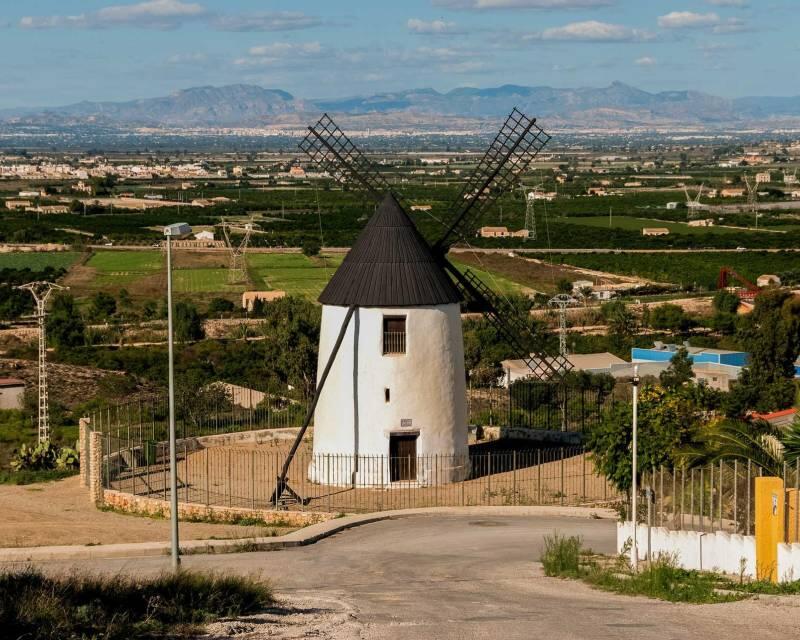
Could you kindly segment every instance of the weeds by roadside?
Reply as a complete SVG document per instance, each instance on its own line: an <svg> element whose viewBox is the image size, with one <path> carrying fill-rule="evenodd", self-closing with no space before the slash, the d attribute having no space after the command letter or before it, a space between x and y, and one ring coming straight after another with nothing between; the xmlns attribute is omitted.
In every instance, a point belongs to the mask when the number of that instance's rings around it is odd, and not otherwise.
<svg viewBox="0 0 800 640"><path fill-rule="evenodd" d="M555 533L544 538L545 547L541 559L546 576L579 579L596 588L626 595L640 595L673 602L699 603L718 603L746 599L755 594L800 594L800 581L775 585L767 582L734 580L712 573L684 569L678 566L677 558L669 555L660 555L637 572L632 571L624 554L614 558L594 555L589 551L582 549L582 538Z"/></svg>
<svg viewBox="0 0 800 640"><path fill-rule="evenodd" d="M269 583L256 578L182 571L150 578L136 578L124 575L105 577L75 574L52 577L32 568L0 572L0 627L3 637L37 640L60 640L66 638L102 638L106 640L130 640L168 635L172 637L188 637L195 633L200 625L222 618L254 613L273 603L272 589Z"/></svg>
<svg viewBox="0 0 800 640"><path fill-rule="evenodd" d="M0 470L0 485L25 485L58 480L78 474L78 469L53 469L51 470L22 470L16 471Z"/></svg>

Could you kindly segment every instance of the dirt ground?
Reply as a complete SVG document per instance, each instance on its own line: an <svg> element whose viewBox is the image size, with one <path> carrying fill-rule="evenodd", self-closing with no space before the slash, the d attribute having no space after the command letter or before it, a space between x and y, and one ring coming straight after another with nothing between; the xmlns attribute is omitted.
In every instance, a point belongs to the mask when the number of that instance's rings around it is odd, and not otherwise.
<svg viewBox="0 0 800 640"><path fill-rule="evenodd" d="M101 511L90 504L87 491L79 485L79 478L75 476L55 482L21 486L0 485L0 543L0 547L23 547L47 545L84 545L168 541L170 536L169 521ZM185 540L245 538L268 535L271 530L281 534L291 530L262 526L241 526L226 524L187 523L181 523L181 537Z"/></svg>

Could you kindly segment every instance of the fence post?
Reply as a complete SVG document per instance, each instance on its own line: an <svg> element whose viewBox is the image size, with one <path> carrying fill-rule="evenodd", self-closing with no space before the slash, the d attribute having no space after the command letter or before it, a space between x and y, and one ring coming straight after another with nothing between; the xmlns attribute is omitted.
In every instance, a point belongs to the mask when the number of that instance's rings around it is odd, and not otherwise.
<svg viewBox="0 0 800 640"><path fill-rule="evenodd" d="M83 487L89 487L89 471L90 467L89 452L89 435L91 427L91 421L89 417L83 417L79 419L79 436L78 445L80 476L80 485Z"/></svg>
<svg viewBox="0 0 800 640"><path fill-rule="evenodd" d="M517 460L516 449L512 453L513 477L512 500L512 505L517 505Z"/></svg>
<svg viewBox="0 0 800 640"><path fill-rule="evenodd" d="M582 499L585 503L587 497L586 486L586 454L584 450L582 453Z"/></svg>
<svg viewBox="0 0 800 640"><path fill-rule="evenodd" d="M537 482L538 500L538 504L541 505L542 503L542 488L541 475L542 471L541 460L541 449L537 449Z"/></svg>
<svg viewBox="0 0 800 640"><path fill-rule="evenodd" d="M209 456L210 450L207 446L204 450L205 466L205 491L206 501L205 499L206 506L210 506L210 482L209 473L210 473Z"/></svg>
<svg viewBox="0 0 800 640"><path fill-rule="evenodd" d="M487 483L488 481L487 490L487 496L488 502L487 504L491 505L491 497L492 499L491 490L492 463L491 452L490 450L487 455Z"/></svg>
<svg viewBox="0 0 800 640"><path fill-rule="evenodd" d="M97 506L101 506L104 501L103 472L102 473L103 455L103 434L93 430L90 434L89 447L89 479L88 477L90 501Z"/></svg>
<svg viewBox="0 0 800 640"><path fill-rule="evenodd" d="M251 462L250 466L251 476L250 480L251 504L251 508L255 510L255 457L256 451L251 449Z"/></svg>
<svg viewBox="0 0 800 640"><path fill-rule="evenodd" d="M561 447L560 452L560 458L561 456L560 465L560 504L563 505L564 503L565 489L564 464L564 449L565 448Z"/></svg>

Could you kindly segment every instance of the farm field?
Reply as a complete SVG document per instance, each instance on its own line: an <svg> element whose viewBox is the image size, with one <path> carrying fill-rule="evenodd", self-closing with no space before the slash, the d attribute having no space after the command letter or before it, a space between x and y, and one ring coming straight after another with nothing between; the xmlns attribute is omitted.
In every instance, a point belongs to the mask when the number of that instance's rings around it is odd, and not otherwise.
<svg viewBox="0 0 800 640"><path fill-rule="evenodd" d="M206 268L200 267L196 268L174 269L173 274L173 285L176 293L240 293L247 288L247 284L228 284L228 268Z"/></svg>
<svg viewBox="0 0 800 640"><path fill-rule="evenodd" d="M8 268L11 269L23 269L27 268L33 271L40 271L48 267L52 267L56 269L63 268L68 268L77 261L81 254L74 251L66 251L62 252L18 252L0 253L0 269Z"/></svg>
<svg viewBox="0 0 800 640"><path fill-rule="evenodd" d="M601 280L605 284L624 282L627 278L615 278L612 273L605 277L589 276L580 270L559 264L557 259L551 265L549 256L539 260L519 256L511 257L500 253L478 254L466 252L450 254L450 259L461 269L470 268L487 284L494 289L499 289L506 293L519 293L533 290L545 293L556 293L558 281L564 279L572 281L582 279Z"/></svg>
<svg viewBox="0 0 800 640"><path fill-rule="evenodd" d="M247 261L254 287L266 290L283 290L289 295L297 295L315 301L344 257L340 254L310 258L301 254L248 254Z"/></svg>
<svg viewBox="0 0 800 640"><path fill-rule="evenodd" d="M657 227L663 227L669 229L670 233L679 234L701 235L714 234L734 234L753 233L778 230L785 231L790 230L786 227L771 229L740 229L721 226L703 227L692 227L682 222L671 222L658 219L621 216L612 216L611 228L627 230L640 231L644 228ZM584 217L569 217L559 218L558 221L568 223L603 228L609 228L609 216L586 216Z"/></svg>
<svg viewBox="0 0 800 640"><path fill-rule="evenodd" d="M644 253L564 254L554 254L550 256L536 256L545 259L551 259L557 263L628 275L636 275L654 280L685 285L694 285L710 290L715 288L720 269L724 266L731 267L744 277L754 282L759 275L770 273L779 275L783 272L796 271L800 260L795 252L769 252L747 251L748 252L721 253L705 252L648 254Z"/></svg>

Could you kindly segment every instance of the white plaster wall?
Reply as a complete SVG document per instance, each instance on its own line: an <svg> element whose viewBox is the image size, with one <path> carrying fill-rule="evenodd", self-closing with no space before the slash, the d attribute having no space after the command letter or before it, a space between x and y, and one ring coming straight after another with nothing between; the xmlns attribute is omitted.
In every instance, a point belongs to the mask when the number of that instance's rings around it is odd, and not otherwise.
<svg viewBox="0 0 800 640"><path fill-rule="evenodd" d="M744 575L752 577L756 568L755 537L723 532L705 533L693 531L674 531L655 526L651 530L651 552L654 557L660 554L674 555L679 565L685 569L712 570L737 575L741 572L741 559L744 559ZM633 529L631 522L617 523L617 550L621 553L627 542L632 539ZM638 554L641 561L647 558L647 526L639 523L637 531ZM800 568L800 545L784 545L798 548L794 556ZM779 555L779 575L783 576L781 560Z"/></svg>
<svg viewBox="0 0 800 640"><path fill-rule="evenodd" d="M800 579L800 543L780 543L778 546L778 575L780 581L792 581Z"/></svg>
<svg viewBox="0 0 800 640"><path fill-rule="evenodd" d="M434 473L434 464L418 463L418 481L425 484L460 480L467 474L467 415L463 344L460 310L457 304L435 306L400 308L360 308L356 309L317 405L314 420L314 453L319 456L335 456L334 462L312 463L308 472L311 480L331 484L350 484L353 470L359 483L376 484L389 482L389 475L372 456L389 456L389 433L418 432L417 456L447 455L463 456L464 460L450 464L439 462L439 474ZM319 354L318 379L322 374L347 312L347 307L323 306ZM406 315L406 353L402 355L382 355L384 315ZM385 388L390 388L390 402L385 402ZM353 456L359 457L359 470L355 471ZM411 426L401 426L401 420L411 420Z"/></svg>

